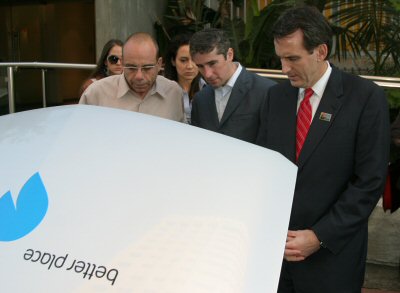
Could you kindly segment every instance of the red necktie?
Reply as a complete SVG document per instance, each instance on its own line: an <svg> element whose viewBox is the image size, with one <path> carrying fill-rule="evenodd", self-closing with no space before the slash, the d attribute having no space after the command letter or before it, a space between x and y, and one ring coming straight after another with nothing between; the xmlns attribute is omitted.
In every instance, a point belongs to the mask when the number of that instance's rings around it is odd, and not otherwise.
<svg viewBox="0 0 400 293"><path fill-rule="evenodd" d="M312 110L310 102L310 99L313 94L313 90L311 88L307 88L304 94L304 98L301 103L297 114L297 118L296 141L296 161L297 161L305 140L311 124L312 116Z"/></svg>

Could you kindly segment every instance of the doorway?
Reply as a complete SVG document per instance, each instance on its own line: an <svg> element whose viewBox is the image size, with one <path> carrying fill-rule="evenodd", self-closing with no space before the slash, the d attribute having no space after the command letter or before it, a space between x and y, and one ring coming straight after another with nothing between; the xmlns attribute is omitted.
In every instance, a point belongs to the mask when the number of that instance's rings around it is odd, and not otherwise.
<svg viewBox="0 0 400 293"><path fill-rule="evenodd" d="M0 58L0 62L44 62L94 64L96 60L94 6L94 0L88 1L65 1L10 1L6 4L0 4ZM78 94L80 86L91 72L87 70L67 69L48 69L46 73L46 92L47 104L51 106L77 102L79 98ZM14 92L17 111L42 107L42 93L41 70L35 69L21 69L14 71L14 79L15 87ZM7 88L6 71L3 67L0 73L0 89ZM3 107L4 101L0 101L0 107Z"/></svg>

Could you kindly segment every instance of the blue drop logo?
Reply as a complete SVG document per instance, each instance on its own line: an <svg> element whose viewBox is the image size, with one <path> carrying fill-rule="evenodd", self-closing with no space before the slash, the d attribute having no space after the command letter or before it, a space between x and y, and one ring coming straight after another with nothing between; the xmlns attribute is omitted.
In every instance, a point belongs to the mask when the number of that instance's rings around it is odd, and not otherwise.
<svg viewBox="0 0 400 293"><path fill-rule="evenodd" d="M25 183L20 192L15 207L10 190L0 198L0 241L12 241L23 237L35 229L40 223L46 214L48 207L48 196L44 185L38 171Z"/></svg>

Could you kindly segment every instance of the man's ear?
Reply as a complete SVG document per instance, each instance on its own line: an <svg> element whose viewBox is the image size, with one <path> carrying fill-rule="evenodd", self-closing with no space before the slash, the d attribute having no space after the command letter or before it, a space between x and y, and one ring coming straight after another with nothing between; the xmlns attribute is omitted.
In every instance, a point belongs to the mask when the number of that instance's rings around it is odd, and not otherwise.
<svg viewBox="0 0 400 293"><path fill-rule="evenodd" d="M326 44L321 44L316 48L315 49L316 51L317 61L324 61L328 56L328 48Z"/></svg>
<svg viewBox="0 0 400 293"><path fill-rule="evenodd" d="M156 68L158 73L161 71L163 63L162 64L162 60L163 62L162 57L159 57L156 64Z"/></svg>
<svg viewBox="0 0 400 293"><path fill-rule="evenodd" d="M176 67L176 63L174 59L172 57L171 60L171 64L175 67Z"/></svg>
<svg viewBox="0 0 400 293"><path fill-rule="evenodd" d="M232 61L234 56L234 52L233 48L229 48L226 55L226 59L229 61Z"/></svg>

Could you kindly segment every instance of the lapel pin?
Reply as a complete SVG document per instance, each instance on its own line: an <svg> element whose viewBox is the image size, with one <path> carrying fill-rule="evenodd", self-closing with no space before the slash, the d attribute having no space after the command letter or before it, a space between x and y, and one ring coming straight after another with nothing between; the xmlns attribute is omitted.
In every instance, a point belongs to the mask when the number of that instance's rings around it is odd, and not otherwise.
<svg viewBox="0 0 400 293"><path fill-rule="evenodd" d="M330 122L332 117L332 114L323 112L321 112L319 118L319 119L323 121Z"/></svg>

